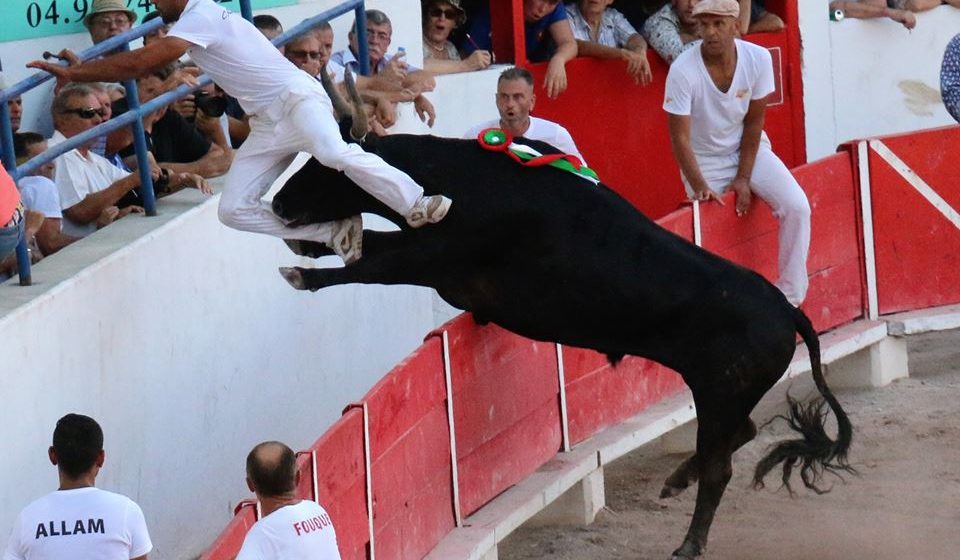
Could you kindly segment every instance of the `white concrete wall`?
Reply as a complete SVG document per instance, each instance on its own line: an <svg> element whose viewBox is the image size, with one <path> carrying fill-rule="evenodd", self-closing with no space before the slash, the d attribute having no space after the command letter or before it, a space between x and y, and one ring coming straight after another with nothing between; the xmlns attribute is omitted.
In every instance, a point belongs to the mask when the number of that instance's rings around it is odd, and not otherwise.
<svg viewBox="0 0 960 560"><path fill-rule="evenodd" d="M859 20L848 18L838 22L829 21L824 2L798 2L803 49L803 77L808 160L812 161L835 152L836 145L849 140L953 124L939 97L939 72L945 46L960 29L960 10L944 6L917 15L918 24L912 32L889 19Z"/></svg>

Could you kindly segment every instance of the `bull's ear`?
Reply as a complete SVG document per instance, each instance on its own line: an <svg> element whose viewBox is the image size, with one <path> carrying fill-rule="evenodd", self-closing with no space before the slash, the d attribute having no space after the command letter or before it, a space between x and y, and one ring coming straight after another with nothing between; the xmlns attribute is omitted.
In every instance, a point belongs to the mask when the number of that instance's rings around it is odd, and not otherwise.
<svg viewBox="0 0 960 560"><path fill-rule="evenodd" d="M322 86L330 98L333 106L337 122L341 122L352 114L352 110L349 104L346 102L336 86L333 82L331 77L325 66L321 68L320 77Z"/></svg>

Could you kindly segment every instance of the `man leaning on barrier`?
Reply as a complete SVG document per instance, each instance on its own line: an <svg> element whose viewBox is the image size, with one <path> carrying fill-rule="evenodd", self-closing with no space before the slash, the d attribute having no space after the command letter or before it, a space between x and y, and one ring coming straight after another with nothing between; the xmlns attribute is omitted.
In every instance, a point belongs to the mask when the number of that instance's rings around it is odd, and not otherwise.
<svg viewBox="0 0 960 560"><path fill-rule="evenodd" d="M156 0L155 4L165 22L175 22L166 37L137 50L83 63L70 51L60 53L73 61L69 67L36 60L27 66L49 71L61 81L99 81L135 78L188 54L224 91L238 99L251 118L251 134L237 152L220 201L219 215L222 222L233 228L291 239L306 239L328 244L349 264L361 257L362 223L359 215L333 222L289 228L261 198L300 151L307 151L328 167L343 171L350 179L404 217L412 228L440 221L447 213L452 201L442 196L424 196L423 189L405 173L389 166L380 158L344 141L332 113L332 102L318 83L291 63L248 21L211 0Z"/></svg>

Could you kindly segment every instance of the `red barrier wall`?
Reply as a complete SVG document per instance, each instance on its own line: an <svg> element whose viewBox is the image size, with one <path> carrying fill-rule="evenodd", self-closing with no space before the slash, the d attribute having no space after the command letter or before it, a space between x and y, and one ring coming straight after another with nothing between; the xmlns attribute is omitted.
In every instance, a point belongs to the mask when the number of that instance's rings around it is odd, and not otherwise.
<svg viewBox="0 0 960 560"><path fill-rule="evenodd" d="M522 338L494 325L478 327L468 313L443 326L448 332L450 346L460 499L463 516L469 515L504 490L521 480L556 454L561 445L558 396L559 392L555 346Z"/></svg>
<svg viewBox="0 0 960 560"><path fill-rule="evenodd" d="M200 560L234 559L239 552L247 532L256 521L256 512L255 507L244 507L238 511L209 548L201 555Z"/></svg>
<svg viewBox="0 0 960 560"><path fill-rule="evenodd" d="M952 222L872 148L869 157L877 272L879 311L883 314L960 302L960 228ZM955 214L960 207L960 185L957 180L960 169L960 161L955 156L955 147L960 146L960 127L953 126L910 134L882 138L882 142L947 204Z"/></svg>

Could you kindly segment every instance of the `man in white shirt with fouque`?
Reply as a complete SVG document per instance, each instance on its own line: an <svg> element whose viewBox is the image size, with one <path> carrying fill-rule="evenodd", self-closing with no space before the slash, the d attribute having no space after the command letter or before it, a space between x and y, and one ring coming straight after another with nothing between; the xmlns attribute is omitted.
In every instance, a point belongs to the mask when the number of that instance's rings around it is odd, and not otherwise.
<svg viewBox="0 0 960 560"><path fill-rule="evenodd" d="M173 62L186 54L228 94L238 99L245 112L250 116L251 134L235 155L220 202L219 217L224 224L237 229L288 238L318 241L329 246L349 264L361 257L362 223L359 215L335 222L289 227L277 217L262 197L300 151L309 152L327 167L343 171L355 183L402 216L412 228L441 221L452 203L442 195L424 196L423 189L405 173L386 164L381 158L344 141L332 113L332 103L320 85L286 59L251 23L212 0L154 0L165 23L173 23L167 36L139 49L80 64L68 49L60 53L74 63L67 67L36 60L28 65L55 74L59 81L115 81L143 76L156 68Z"/></svg>
<svg viewBox="0 0 960 560"><path fill-rule="evenodd" d="M531 116L536 100L533 88L534 81L531 73L524 68L514 67L503 71L498 80L496 98L496 105L501 118L482 123L472 128L463 136L467 139L477 139L481 132L490 128L498 128L510 133L514 137L519 137L546 142L566 154L576 156L584 166L586 163L570 134L563 126L548 120Z"/></svg>
<svg viewBox="0 0 960 560"><path fill-rule="evenodd" d="M763 129L767 98L775 89L771 57L767 49L736 38L740 4L735 0L701 0L692 10L700 25L702 44L683 52L671 65L666 82L664 108L667 112L673 150L680 167L687 194L693 199L703 201L715 200L722 203L720 196L730 189L736 193L736 214L741 217L749 211L752 192L765 201L779 221L779 277L776 284L792 305L799 306L805 298L808 285L806 266L810 237L810 207L806 195L785 165L773 152Z"/></svg>
<svg viewBox="0 0 960 560"><path fill-rule="evenodd" d="M40 498L23 509L14 526L2 560L61 560L71 558L90 560L145 560L152 546L142 510L135 502L125 496L95 488L96 478L104 463L103 432L97 422L89 417L77 414L68 414L57 421L53 436L53 444L48 451L49 460L58 468L60 484L58 490Z"/></svg>
<svg viewBox="0 0 960 560"><path fill-rule="evenodd" d="M285 444L273 440L256 445L248 455L246 465L247 485L256 495L261 507L263 517L250 529L245 538L236 560L340 560L335 531L330 518L326 511L316 502L301 499L296 495L299 473L296 467L296 454Z"/></svg>

